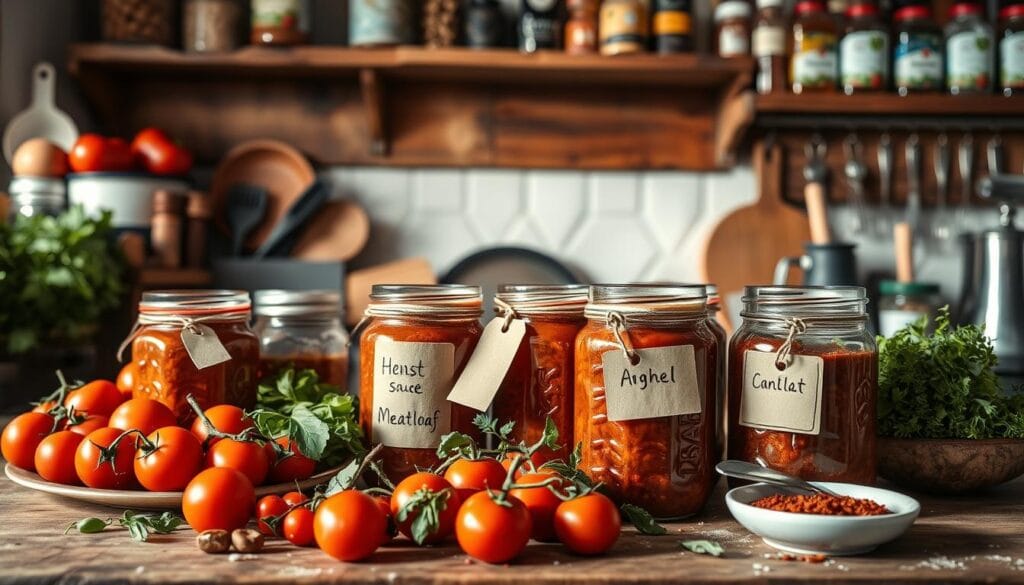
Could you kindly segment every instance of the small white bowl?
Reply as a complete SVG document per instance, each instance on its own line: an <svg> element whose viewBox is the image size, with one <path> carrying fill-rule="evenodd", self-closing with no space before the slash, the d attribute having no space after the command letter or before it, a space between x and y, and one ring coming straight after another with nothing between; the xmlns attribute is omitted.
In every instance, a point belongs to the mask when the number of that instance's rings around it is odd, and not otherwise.
<svg viewBox="0 0 1024 585"><path fill-rule="evenodd" d="M82 205L87 215L98 217L103 210L110 210L112 214L112 226L116 228L149 229L153 212L152 197L155 190L167 190L184 195L189 187L188 181L179 177L165 177L133 172L91 172L69 174L67 192L70 205Z"/></svg>
<svg viewBox="0 0 1024 585"><path fill-rule="evenodd" d="M746 528L763 539L766 544L780 550L797 554L856 555L870 552L878 546L897 538L908 530L920 513L920 505L915 499L889 490L853 484L829 482L811 482L841 495L870 499L887 507L891 513L877 516L833 516L776 511L754 507L751 503L763 497L779 493L796 493L777 486L759 483L732 489L726 495L727 507L737 521Z"/></svg>

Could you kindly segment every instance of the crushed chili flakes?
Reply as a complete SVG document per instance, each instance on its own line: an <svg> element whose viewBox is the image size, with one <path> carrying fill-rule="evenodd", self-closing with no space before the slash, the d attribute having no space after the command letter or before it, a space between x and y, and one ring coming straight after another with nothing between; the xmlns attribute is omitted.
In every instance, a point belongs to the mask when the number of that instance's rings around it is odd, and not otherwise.
<svg viewBox="0 0 1024 585"><path fill-rule="evenodd" d="M754 501L751 505L755 507L772 510L798 513L840 516L869 516L882 515L891 513L887 507L869 499L854 498L849 496L833 496L825 494L803 495L774 494Z"/></svg>

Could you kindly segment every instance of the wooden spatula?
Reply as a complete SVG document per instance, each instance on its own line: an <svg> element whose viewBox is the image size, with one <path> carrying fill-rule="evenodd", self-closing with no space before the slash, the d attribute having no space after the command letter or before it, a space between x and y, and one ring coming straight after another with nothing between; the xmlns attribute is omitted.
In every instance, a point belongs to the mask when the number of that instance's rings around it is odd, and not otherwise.
<svg viewBox="0 0 1024 585"><path fill-rule="evenodd" d="M759 185L758 199L751 205L735 210L720 221L709 235L704 253L702 271L705 281L718 284L725 309L722 314L727 317L736 312L728 304L747 285L770 284L777 261L782 257L802 254L802 245L810 239L807 216L783 201L781 189L784 164L784 152L778 143L767 149L762 141L754 147L754 166ZM729 319L729 330L736 325Z"/></svg>

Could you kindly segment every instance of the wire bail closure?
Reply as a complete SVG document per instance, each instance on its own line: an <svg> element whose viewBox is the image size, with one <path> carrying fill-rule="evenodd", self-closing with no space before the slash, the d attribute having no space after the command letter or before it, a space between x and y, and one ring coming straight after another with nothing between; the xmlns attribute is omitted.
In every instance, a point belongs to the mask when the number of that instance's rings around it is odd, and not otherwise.
<svg viewBox="0 0 1024 585"><path fill-rule="evenodd" d="M784 322L788 328L788 333L786 338L782 345L778 349L775 361L776 367L780 370L784 370L792 363L792 347L797 335L805 333L807 329L807 325L804 320L796 317L787 317Z"/></svg>
<svg viewBox="0 0 1024 585"><path fill-rule="evenodd" d="M615 311L609 311L607 318L607 323L611 327L617 341L625 356L631 365L635 366L640 363L640 356L634 348L630 340L624 317L619 313Z"/></svg>

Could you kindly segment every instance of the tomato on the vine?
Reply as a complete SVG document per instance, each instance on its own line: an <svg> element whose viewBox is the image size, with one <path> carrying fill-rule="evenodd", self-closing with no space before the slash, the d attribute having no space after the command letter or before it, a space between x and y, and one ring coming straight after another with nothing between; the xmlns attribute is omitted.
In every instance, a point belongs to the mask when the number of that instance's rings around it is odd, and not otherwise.
<svg viewBox="0 0 1024 585"><path fill-rule="evenodd" d="M145 441L140 441L134 464L135 474L140 484L146 489L152 491L180 491L190 482L202 465L202 446L199 440L186 429L175 426L167 426L156 430L147 436Z"/></svg>
<svg viewBox="0 0 1024 585"><path fill-rule="evenodd" d="M109 426L123 430L137 430L144 435L148 435L157 429L177 425L177 419L173 412L164 404L155 400L147 398L135 398L126 401L117 407L109 417Z"/></svg>
<svg viewBox="0 0 1024 585"><path fill-rule="evenodd" d="M209 468L202 471L190 481L184 491L182 501L182 511L186 521L197 532L213 529L232 530L244 527L248 521L256 502L255 491L251 483L245 475L235 470L226 468Z"/></svg>
<svg viewBox="0 0 1024 585"><path fill-rule="evenodd" d="M621 519L619 511L615 505L608 497L596 492L592 492L586 495L561 503L556 510L554 524L556 533L560 541L572 551L579 554L590 555L602 554L611 548L618 539L621 529Z"/></svg>
<svg viewBox="0 0 1024 585"><path fill-rule="evenodd" d="M75 455L75 468L79 477L87 487L102 489L126 489L133 486L136 481L133 464L136 447L135 436L128 436L118 442L112 457L100 464L101 451L111 446L125 432L118 429L106 427L89 433L81 442Z"/></svg>
<svg viewBox="0 0 1024 585"><path fill-rule="evenodd" d="M257 527L260 532L268 536L274 536L280 534L280 525L275 528L266 521L281 516L287 512L290 506L282 497L275 494L271 494L260 498L256 505L256 513Z"/></svg>
<svg viewBox="0 0 1024 585"><path fill-rule="evenodd" d="M233 439L222 439L210 446L206 456L206 466L235 469L247 476L254 486L260 485L266 480L269 469L269 463L265 449L261 444L251 441L241 441Z"/></svg>
<svg viewBox="0 0 1024 585"><path fill-rule="evenodd" d="M300 506L290 511L285 517L282 526L282 532L286 540L295 545L304 547L312 545L315 541L314 528L314 521L315 517L314 512L304 506Z"/></svg>
<svg viewBox="0 0 1024 585"><path fill-rule="evenodd" d="M74 407L75 412L110 416L117 407L123 402L124 398L113 382L106 380L95 380L73 390L66 395L63 406L70 408Z"/></svg>
<svg viewBox="0 0 1024 585"><path fill-rule="evenodd" d="M542 542L550 542L555 540L554 518L556 510L563 501L547 487L530 487L528 488L514 488L509 491L510 495L522 501L530 513L532 526L532 538ZM516 484L527 485L535 485L547 481L554 481L553 487L558 488L563 484L558 475L550 472L541 472L523 475L516 480Z"/></svg>
<svg viewBox="0 0 1024 585"><path fill-rule="evenodd" d="M488 492L478 492L465 501L459 509L455 530L457 540L462 550L472 557L491 564L505 563L516 557L525 549L531 534L531 521L530 512L523 503L514 497L507 496L503 505L496 502Z"/></svg>
<svg viewBox="0 0 1024 585"><path fill-rule="evenodd" d="M49 413L52 409L58 405L58 402L54 400L47 400L35 405L30 412L41 413Z"/></svg>
<svg viewBox="0 0 1024 585"><path fill-rule="evenodd" d="M75 468L75 456L79 445L83 439L83 435L71 431L63 430L52 434L44 438L40 443L35 453L34 460L35 469L42 478L48 481L69 485L77 485L81 483Z"/></svg>
<svg viewBox="0 0 1024 585"><path fill-rule="evenodd" d="M30 471L35 471L34 460L36 450L41 441L54 430L55 419L50 415L37 412L28 412L15 417L4 429L0 439L0 450L5 460L17 467Z"/></svg>
<svg viewBox="0 0 1024 585"><path fill-rule="evenodd" d="M314 473L316 462L302 453L294 441L290 441L285 437L280 437L274 441L286 450L291 451L292 455L283 458L279 458L272 462L270 472L270 480L275 483L289 483L307 479Z"/></svg>
<svg viewBox="0 0 1024 585"><path fill-rule="evenodd" d="M458 459L452 463L444 473L444 479L448 481L456 491L462 502L477 492L488 489L495 490L501 489L507 474L507 470L498 460L490 458L482 458L480 459Z"/></svg>
<svg viewBox="0 0 1024 585"><path fill-rule="evenodd" d="M419 509L408 510L403 519L402 510L413 501L416 506L429 505L437 507L437 525L427 533L421 535L418 544L434 544L442 541L452 534L461 500L449 482L439 475L428 472L419 472L411 475L400 482L395 489L391 499L391 511L400 532L410 539L416 540L413 530L414 523L420 513Z"/></svg>
<svg viewBox="0 0 1024 585"><path fill-rule="evenodd" d="M137 365L133 362L129 362L120 370L116 379L115 384L117 388L122 394L125 400L133 398L135 379L137 376Z"/></svg>
<svg viewBox="0 0 1024 585"><path fill-rule="evenodd" d="M282 496L281 496L285 503L291 506L296 506L303 503L308 501L310 499L299 491L292 491L286 493Z"/></svg>
<svg viewBox="0 0 1024 585"><path fill-rule="evenodd" d="M96 430L110 426L108 417L101 415L88 414L82 421L72 424L71 420L65 423L65 429L76 433L80 435L85 436Z"/></svg>
<svg viewBox="0 0 1024 585"><path fill-rule="evenodd" d="M386 517L372 497L356 490L349 489L329 497L319 505L314 515L314 535L316 543L327 554L341 561L357 561L369 557L380 545L386 530Z"/></svg>
<svg viewBox="0 0 1024 585"><path fill-rule="evenodd" d="M211 407L204 411L204 415L208 418L215 429L222 433L236 435L254 426L252 421L247 417L242 409L236 406L224 404ZM201 442L206 441L209 434L202 420L197 417L191 425L191 431Z"/></svg>

